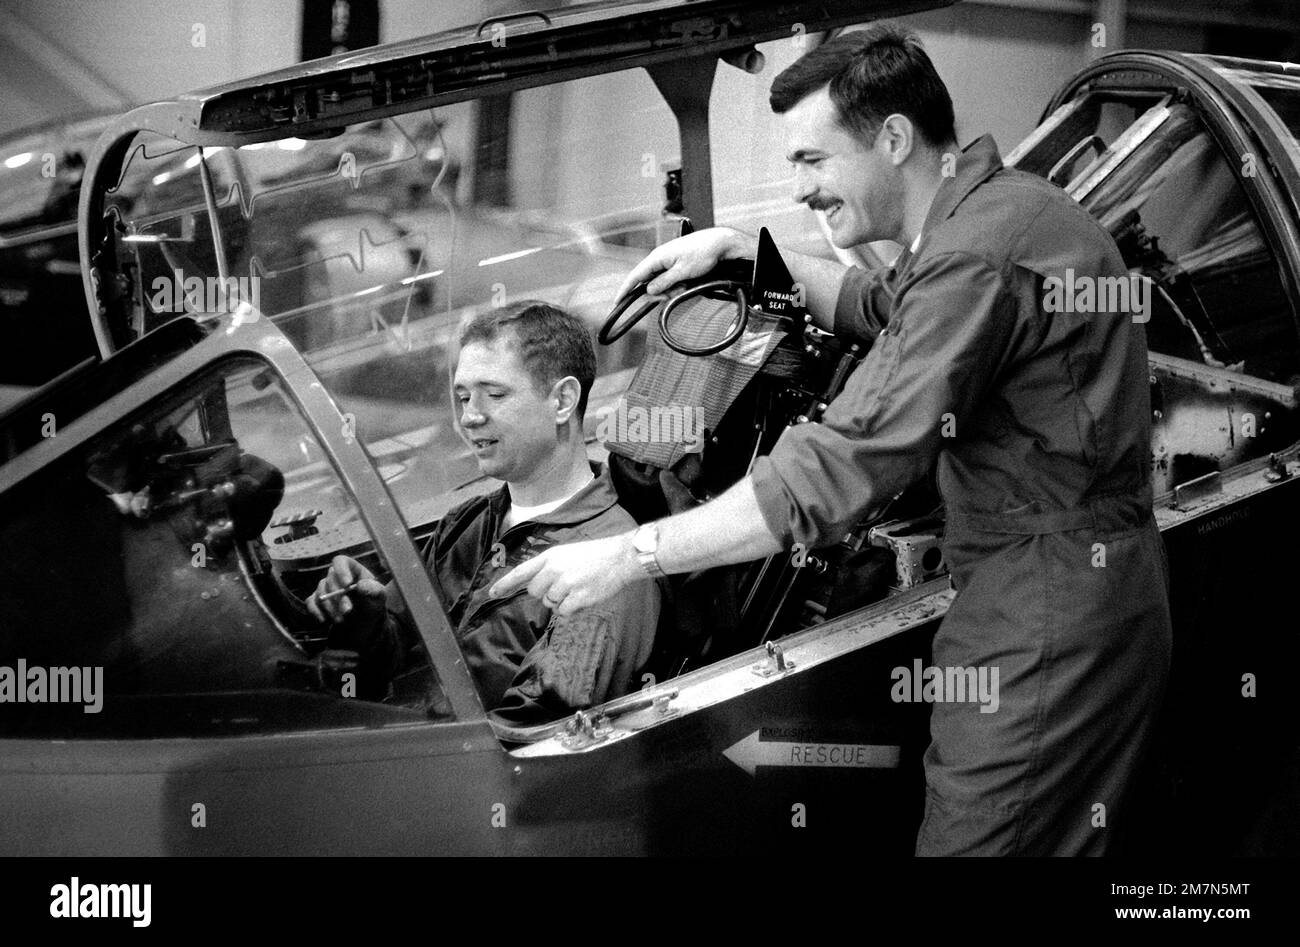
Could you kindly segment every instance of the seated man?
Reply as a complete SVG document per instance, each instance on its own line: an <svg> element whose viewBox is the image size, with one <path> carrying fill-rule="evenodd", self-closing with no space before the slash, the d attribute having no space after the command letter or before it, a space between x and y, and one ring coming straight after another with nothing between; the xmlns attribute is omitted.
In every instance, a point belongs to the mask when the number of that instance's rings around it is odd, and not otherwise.
<svg viewBox="0 0 1300 947"><path fill-rule="evenodd" d="M505 481L499 491L463 503L443 517L428 540L423 555L486 708L511 725L526 726L546 722L634 690L651 653L661 603L655 583L638 583L598 607L558 618L548 604L520 591L500 598L488 594L493 581L550 545L621 534L636 526L631 516L619 506L607 471L587 461L582 419L595 374L595 357L589 335L581 320L545 303L528 302L479 314L462 329L453 392L459 404L458 431L472 449L482 474ZM387 605L386 587L354 559L339 555L307 603L316 618L335 623L330 645L361 652L359 677L391 674L400 660L400 627Z"/></svg>

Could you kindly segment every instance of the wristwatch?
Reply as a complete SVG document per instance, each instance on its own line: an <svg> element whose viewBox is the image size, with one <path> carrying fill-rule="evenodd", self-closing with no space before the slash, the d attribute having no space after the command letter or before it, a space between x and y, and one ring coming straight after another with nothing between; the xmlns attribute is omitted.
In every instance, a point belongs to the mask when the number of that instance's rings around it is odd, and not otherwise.
<svg viewBox="0 0 1300 947"><path fill-rule="evenodd" d="M666 574L657 561L656 555L659 541L659 531L656 523L648 523L642 525L635 530L632 537L632 544L642 568L651 578L663 578Z"/></svg>

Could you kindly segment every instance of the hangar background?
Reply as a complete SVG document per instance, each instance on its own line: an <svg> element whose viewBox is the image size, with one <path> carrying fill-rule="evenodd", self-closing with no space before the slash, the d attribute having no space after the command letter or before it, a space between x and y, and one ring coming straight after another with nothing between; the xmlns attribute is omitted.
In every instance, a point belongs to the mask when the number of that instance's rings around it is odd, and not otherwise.
<svg viewBox="0 0 1300 947"><path fill-rule="evenodd" d="M121 109L299 62L303 16L324 22L351 5L360 20L365 3L314 0L5 0L0 30L0 134L82 113ZM1300 9L1290 0L968 0L957 6L904 18L921 36L954 96L961 143L991 132L1004 154L1032 129L1052 91L1091 57L1120 48L1158 48L1300 60ZM576 142L595 134L616 154L622 139L645 141L635 126L669 116L645 73L610 78L621 89L571 83L566 92L513 110L511 138L531 142L528 160L509 161L502 171L507 203L543 207L625 199L641 184L620 173L605 180ZM769 51L766 69L755 77L730 68L721 70L712 103L714 135L747 135L754 141L749 168L714 167L714 180L749 189L785 178L788 170L776 149L760 146L772 140L771 115L754 114L752 103L759 100L742 83L768 83L797 53L789 42ZM416 0L369 0L378 3L380 43L406 39L537 6L530 0L484 0L474 3ZM661 160L671 163L678 148L675 139L664 139ZM1093 46L1094 24L1105 24L1105 47ZM553 143L546 160L536 160L539 140ZM489 196L468 181L480 201Z"/></svg>

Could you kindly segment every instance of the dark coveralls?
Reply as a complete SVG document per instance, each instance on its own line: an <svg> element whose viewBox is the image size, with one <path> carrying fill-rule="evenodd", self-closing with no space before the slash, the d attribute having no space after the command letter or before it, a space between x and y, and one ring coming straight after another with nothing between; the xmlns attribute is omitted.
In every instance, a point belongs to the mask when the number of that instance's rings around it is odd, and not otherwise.
<svg viewBox="0 0 1300 947"><path fill-rule="evenodd" d="M927 799L917 854L1095 854L1109 851L1123 822L1126 783L1145 751L1166 685L1171 643L1165 552L1151 512L1149 388L1144 326L1129 312L1046 312L1045 279L1128 277L1112 238L1061 190L1033 175L1006 169L987 135L962 150L954 177L942 181L928 213L920 246L885 274L850 269L837 302L835 331L875 342L819 423L792 427L754 468L753 483L764 518L777 537L812 545L833 541L936 464L946 511L945 552L957 594L933 641L935 667L998 667L1000 706L983 714L978 703L933 703L926 766Z"/></svg>
<svg viewBox="0 0 1300 947"><path fill-rule="evenodd" d="M552 545L618 535L635 528L635 521L619 504L607 470L594 465L595 479L556 510L501 530L510 502L508 487L465 501L441 519L423 547L426 565L486 709L503 722L517 727L540 724L636 690L653 648L660 608L659 586L651 582L637 582L610 599L562 618L523 588L505 596L490 596L489 587L508 571ZM382 649L391 657L403 636L398 617L390 610L382 631Z"/></svg>

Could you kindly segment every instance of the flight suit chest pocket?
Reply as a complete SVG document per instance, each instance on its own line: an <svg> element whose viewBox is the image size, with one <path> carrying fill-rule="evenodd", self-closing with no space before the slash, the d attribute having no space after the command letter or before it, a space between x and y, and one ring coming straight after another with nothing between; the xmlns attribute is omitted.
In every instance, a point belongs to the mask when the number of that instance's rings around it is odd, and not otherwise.
<svg viewBox="0 0 1300 947"><path fill-rule="evenodd" d="M478 566L472 586L476 589L490 585L502 576L521 564L531 559L554 544L550 539L531 535L524 538L522 542L506 544L500 541L493 544Z"/></svg>
<svg viewBox="0 0 1300 947"><path fill-rule="evenodd" d="M880 333L871 349L849 378L841 395L833 402L825 417L826 422L833 425L846 425L865 433L869 433L870 419L878 411L898 368L902 344L900 337L902 326L892 320Z"/></svg>

